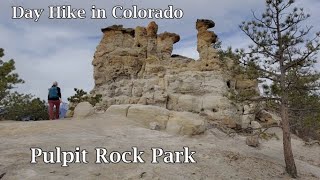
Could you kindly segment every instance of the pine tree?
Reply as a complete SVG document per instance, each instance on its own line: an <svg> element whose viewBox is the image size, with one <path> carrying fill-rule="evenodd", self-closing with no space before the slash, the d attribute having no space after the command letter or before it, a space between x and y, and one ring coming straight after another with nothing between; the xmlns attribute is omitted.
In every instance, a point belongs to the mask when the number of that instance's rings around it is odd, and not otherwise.
<svg viewBox="0 0 320 180"><path fill-rule="evenodd" d="M253 12L253 21L243 22L240 26L241 30L252 40L253 44L249 48L248 53L241 49L240 53L242 57L240 61L244 66L250 63L254 63L262 78L266 79L271 84L269 93L267 99L279 108L282 120L283 139L284 157L286 166L286 170L293 178L297 177L297 171L292 150L289 117L289 109L293 102L293 96L306 85L311 83L303 82L304 77L310 78L314 77L317 81L318 75L312 70L312 66L316 61L316 54L320 49L319 38L320 32L314 35L310 35L313 31L312 26L303 28L306 20L311 16L309 14L305 14L303 8L293 8L294 0L266 0L266 9L262 16L258 18Z"/></svg>
<svg viewBox="0 0 320 180"><path fill-rule="evenodd" d="M15 92L13 92L8 95L3 101L3 102L5 106L5 113L1 116L5 119L10 120L18 120L18 121L26 119L27 120L44 120L49 119L48 114L48 108L45 102L39 98L37 98L29 94L22 94Z"/></svg>
<svg viewBox="0 0 320 180"><path fill-rule="evenodd" d="M21 79L19 77L17 73L13 73L13 72L15 69L15 63L12 59L6 62L2 60L1 59L4 55L4 51L1 47L0 49L0 108L3 105L2 102L5 97L9 95L9 91L14 88L14 85L22 83L24 83L25 82Z"/></svg>

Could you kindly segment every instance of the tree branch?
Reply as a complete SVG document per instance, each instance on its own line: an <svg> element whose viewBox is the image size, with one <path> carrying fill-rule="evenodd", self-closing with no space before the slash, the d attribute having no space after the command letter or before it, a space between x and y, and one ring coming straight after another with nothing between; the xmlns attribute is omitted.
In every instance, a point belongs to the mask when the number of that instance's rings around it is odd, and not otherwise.
<svg viewBox="0 0 320 180"><path fill-rule="evenodd" d="M284 66L285 70L286 70L293 67L298 65L302 63L308 59L314 52L315 54L315 51L313 50L309 50L304 56L296 60L292 61L288 63ZM320 44L319 44L313 49L318 49L320 48Z"/></svg>

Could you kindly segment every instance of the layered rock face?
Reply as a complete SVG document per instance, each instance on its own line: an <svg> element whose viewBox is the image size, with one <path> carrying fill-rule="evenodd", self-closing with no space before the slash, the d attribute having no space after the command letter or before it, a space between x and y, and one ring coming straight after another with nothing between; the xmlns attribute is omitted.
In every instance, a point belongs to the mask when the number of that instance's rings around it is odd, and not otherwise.
<svg viewBox="0 0 320 180"><path fill-rule="evenodd" d="M200 55L200 60L195 60L177 55L172 56L173 45L180 41L180 36L174 33L165 32L157 35L158 27L155 22L151 22L147 27L125 28L121 26L113 26L103 29L103 37L96 50L93 61L95 86L91 94L103 94L103 102L99 103L99 108L106 109L112 105L129 104L137 104L158 106L172 111L189 112L198 113L210 120L221 120L238 124L244 126L248 126L251 121L249 115L243 113L251 110L245 109L243 104L237 104L228 99L228 95L232 89L241 88L256 88L258 84L252 83L243 87L238 82L229 70L233 63L224 63L220 60L216 51L213 46L217 38L216 33L207 30L215 26L214 22L210 20L198 20L196 26L198 33L198 40L197 49ZM241 122L246 122L245 125Z"/></svg>

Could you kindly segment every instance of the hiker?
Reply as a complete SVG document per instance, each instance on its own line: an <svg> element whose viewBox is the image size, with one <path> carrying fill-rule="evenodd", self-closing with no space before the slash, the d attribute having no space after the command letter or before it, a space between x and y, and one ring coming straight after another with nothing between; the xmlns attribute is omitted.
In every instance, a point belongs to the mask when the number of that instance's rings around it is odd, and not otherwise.
<svg viewBox="0 0 320 180"><path fill-rule="evenodd" d="M48 98L49 108L49 114L50 120L59 119L59 112L61 100L61 91L59 87L57 82L54 82L51 88L49 88ZM55 114L54 111L54 105L55 107Z"/></svg>

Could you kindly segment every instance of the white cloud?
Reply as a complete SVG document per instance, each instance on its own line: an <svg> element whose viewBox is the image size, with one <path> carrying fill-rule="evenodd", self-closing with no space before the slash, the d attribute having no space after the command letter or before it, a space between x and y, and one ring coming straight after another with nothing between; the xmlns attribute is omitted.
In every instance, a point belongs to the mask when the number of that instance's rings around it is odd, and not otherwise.
<svg viewBox="0 0 320 180"><path fill-rule="evenodd" d="M51 28L40 26L15 27L16 31L10 31L12 28L5 27L0 25L1 34L0 35L0 39L4 40L4 45L0 45L5 48L5 59L13 57L15 59L17 71L22 78L27 82L18 88L19 92L32 93L45 99L47 95L47 91L46 91L53 81L58 81L60 84L65 95L64 100L73 93L73 88L77 87L90 91L93 87L93 79L91 62L93 58L94 48L98 42L88 41L86 36L84 34L78 33L66 28ZM16 36L20 31L25 33L25 36Z"/></svg>

